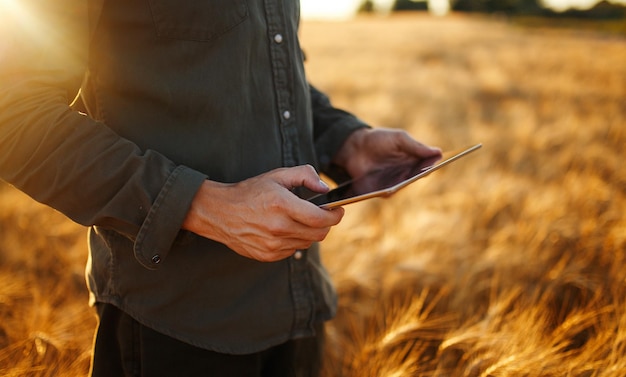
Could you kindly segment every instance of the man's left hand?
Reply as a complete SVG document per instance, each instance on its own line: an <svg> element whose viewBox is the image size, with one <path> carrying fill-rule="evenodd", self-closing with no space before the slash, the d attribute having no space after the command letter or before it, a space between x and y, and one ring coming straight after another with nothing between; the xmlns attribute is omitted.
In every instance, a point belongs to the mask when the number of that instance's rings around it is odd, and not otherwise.
<svg viewBox="0 0 626 377"><path fill-rule="evenodd" d="M335 164L345 169L351 177L356 178L371 171L399 163L441 155L441 149L425 145L414 139L404 130L380 128L358 130L351 134L333 160Z"/></svg>

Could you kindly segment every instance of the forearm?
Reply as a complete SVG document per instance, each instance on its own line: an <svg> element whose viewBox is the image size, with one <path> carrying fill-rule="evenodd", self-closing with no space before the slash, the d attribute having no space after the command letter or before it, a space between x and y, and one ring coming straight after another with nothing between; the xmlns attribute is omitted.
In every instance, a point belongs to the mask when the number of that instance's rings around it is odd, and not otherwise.
<svg viewBox="0 0 626 377"><path fill-rule="evenodd" d="M345 178L345 167L337 164L336 157L337 153L341 150L349 136L357 130L370 128L368 125L353 115L333 106L327 96L312 86L310 86L310 91L313 114L314 136L316 152L321 165L321 170L335 179L340 180Z"/></svg>
<svg viewBox="0 0 626 377"><path fill-rule="evenodd" d="M0 34L0 47L3 51L0 64L0 151L0 179L5 180L39 201L60 211L77 222L87 226L96 225L112 229L136 241L136 254L142 263L149 264L150 254L155 250L168 249L179 230L195 193L206 176L177 164L156 151L140 149L135 143L121 137L103 124L72 110L69 105L75 95L85 69L86 42L80 38L88 34L87 30L64 25L61 18L49 17L41 24L42 30L50 30L50 35L33 34L34 30L16 29L15 35ZM58 7L67 13L71 7L63 8L64 3ZM82 20L79 13L72 16Z"/></svg>

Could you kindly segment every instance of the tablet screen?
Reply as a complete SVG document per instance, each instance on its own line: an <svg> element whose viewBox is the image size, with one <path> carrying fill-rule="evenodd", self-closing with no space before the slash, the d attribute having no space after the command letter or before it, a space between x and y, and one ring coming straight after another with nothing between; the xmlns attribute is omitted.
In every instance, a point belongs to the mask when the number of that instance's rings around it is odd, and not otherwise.
<svg viewBox="0 0 626 377"><path fill-rule="evenodd" d="M433 157L394 166L380 170L374 171L356 179L344 183L324 194L315 195L307 200L324 208L331 208L374 197L379 197L391 195L398 190L438 169L443 166L481 147L481 143L457 152L445 153L441 156Z"/></svg>

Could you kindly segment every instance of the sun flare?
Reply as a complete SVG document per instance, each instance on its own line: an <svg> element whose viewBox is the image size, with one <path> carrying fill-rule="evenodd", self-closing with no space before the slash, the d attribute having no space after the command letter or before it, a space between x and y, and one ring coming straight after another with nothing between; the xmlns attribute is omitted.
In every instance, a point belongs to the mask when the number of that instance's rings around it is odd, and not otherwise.
<svg viewBox="0 0 626 377"><path fill-rule="evenodd" d="M13 18L18 17L25 14L24 6L17 0L0 0L0 17L5 18Z"/></svg>
<svg viewBox="0 0 626 377"><path fill-rule="evenodd" d="M36 18L34 14L22 1L16 0L0 0L0 38L8 36L13 33L17 32L17 30L24 28L34 28L37 24Z"/></svg>

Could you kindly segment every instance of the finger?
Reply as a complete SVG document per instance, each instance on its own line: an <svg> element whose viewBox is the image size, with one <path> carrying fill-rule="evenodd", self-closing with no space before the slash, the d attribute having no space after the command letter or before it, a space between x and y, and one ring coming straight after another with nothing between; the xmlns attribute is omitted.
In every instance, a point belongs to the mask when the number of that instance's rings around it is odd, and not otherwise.
<svg viewBox="0 0 626 377"><path fill-rule="evenodd" d="M288 258L292 256L298 250L306 250L310 248L313 242L306 242L304 243L298 240L294 240L287 243L284 249L270 251L255 249L248 252L248 257L257 260L261 262L274 262Z"/></svg>
<svg viewBox="0 0 626 377"><path fill-rule="evenodd" d="M308 241L318 241L323 240L333 224L331 225L324 224L319 226L314 226L303 223L291 218L286 218L276 221L269 221L265 224L265 228L259 229L258 237L274 240L294 239L298 239Z"/></svg>
<svg viewBox="0 0 626 377"><path fill-rule="evenodd" d="M282 169L276 171L275 179L282 185L290 190L294 188L303 186L316 192L325 192L329 190L329 187L320 178L314 168L310 165L303 165L295 167Z"/></svg>
<svg viewBox="0 0 626 377"><path fill-rule="evenodd" d="M255 259L262 261L274 261L283 259L289 257L297 250L304 250L308 249L316 242L322 241L327 233L326 231L323 236L318 239L308 240L310 239L302 239L297 237L280 239L278 244L274 243L276 240L266 245L262 242L258 242L247 248L248 252L248 255Z"/></svg>
<svg viewBox="0 0 626 377"><path fill-rule="evenodd" d="M442 153L440 149L436 147L432 147L424 144L414 139L406 132L402 132L397 140L398 142L399 149L408 154L423 158L426 157L432 157L440 155Z"/></svg>
<svg viewBox="0 0 626 377"><path fill-rule="evenodd" d="M332 212L322 209L308 201L302 199L295 195L289 189L274 191L273 199L264 201L267 213L283 214L282 221L292 222L287 224L282 224L278 221L272 225L265 221L265 225L274 228L275 230L286 229L291 229L295 222L309 228L324 228L336 225L340 221L343 216L343 210ZM281 187L288 188L295 184L312 183L319 181L319 177L313 168L309 166L301 166L299 167L289 168L277 170L272 172L272 180Z"/></svg>
<svg viewBox="0 0 626 377"><path fill-rule="evenodd" d="M296 224L287 232L270 230L266 232L262 230L252 230L245 239L241 239L236 243L229 246L234 250L238 250L240 254L264 261L279 260L287 257L295 250L309 248L313 243L323 241L331 228L319 229L312 229Z"/></svg>
<svg viewBox="0 0 626 377"><path fill-rule="evenodd" d="M290 213L291 218L295 221L309 228L317 229L331 227L337 225L342 219L345 213L344 208L335 208L331 210L323 209L314 204L304 200L296 198L298 202L296 207Z"/></svg>

